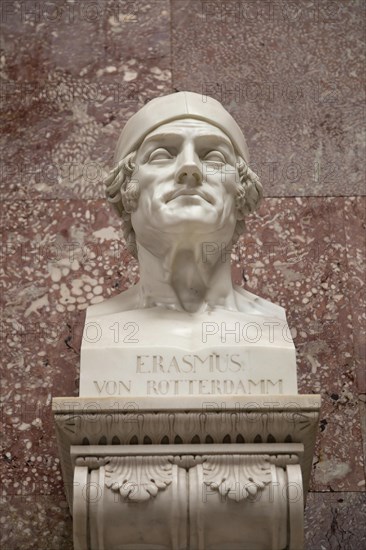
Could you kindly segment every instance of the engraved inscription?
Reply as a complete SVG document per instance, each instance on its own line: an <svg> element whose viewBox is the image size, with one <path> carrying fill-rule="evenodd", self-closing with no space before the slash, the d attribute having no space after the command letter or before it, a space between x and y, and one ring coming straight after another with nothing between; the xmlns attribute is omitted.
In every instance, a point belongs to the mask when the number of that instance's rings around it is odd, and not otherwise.
<svg viewBox="0 0 366 550"><path fill-rule="evenodd" d="M212 379L212 380L205 379L201 380L147 380L147 395L224 395L247 394L282 394L283 380L268 380L264 379L256 381L250 379L246 381L242 380L235 381L226 379L222 380Z"/></svg>
<svg viewBox="0 0 366 550"><path fill-rule="evenodd" d="M283 394L283 379L276 380L264 379L256 380L250 379L246 380L214 379L186 380L179 380L175 379L169 380L146 380L145 395L222 395L267 394ZM94 385L97 390L99 395L124 395L134 393L131 385L132 381L112 380L94 380Z"/></svg>
<svg viewBox="0 0 366 550"><path fill-rule="evenodd" d="M131 393L131 386L132 380L125 381L119 380L94 380L94 385L97 390L99 395L123 395Z"/></svg>
<svg viewBox="0 0 366 550"><path fill-rule="evenodd" d="M204 371L208 373L212 373L237 372L244 371L245 366L239 354L223 354L221 355L214 353L205 356L201 356L197 354L188 354L178 358L174 355L169 359L161 355L137 355L136 372L139 374L152 374L156 373L175 374L181 374L195 373Z"/></svg>

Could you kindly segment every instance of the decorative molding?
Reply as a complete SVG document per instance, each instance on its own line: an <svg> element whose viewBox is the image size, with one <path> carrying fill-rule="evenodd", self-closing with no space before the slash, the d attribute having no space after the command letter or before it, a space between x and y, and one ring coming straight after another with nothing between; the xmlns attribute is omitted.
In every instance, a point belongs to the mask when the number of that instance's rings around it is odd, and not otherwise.
<svg viewBox="0 0 366 550"><path fill-rule="evenodd" d="M250 548L255 542L261 550L284 548L298 550L302 549L303 497L306 493L318 424L319 400L317 396L295 396L273 397L243 400L240 410L232 403L220 403L220 408L212 409L206 404L192 398L192 408L182 400L176 400L175 410L160 408L156 400L136 401L133 413L124 401L77 399L54 404L54 415L67 497L74 514L74 536L75 550L100 549L117 550L124 540L126 549L132 546L146 521L159 522L159 528L150 531L137 547L154 546L176 549L225 548L229 538L238 548L244 539ZM266 518L259 533L258 517Z"/></svg>
<svg viewBox="0 0 366 550"><path fill-rule="evenodd" d="M295 465L299 463L299 458L300 457L295 454L283 454L279 455L270 455L268 459L270 463L276 465L277 467L286 468L287 465L291 464Z"/></svg>
<svg viewBox="0 0 366 550"><path fill-rule="evenodd" d="M77 457L75 461L75 466L84 466L90 469L91 470L98 469L106 464L108 459L104 457L99 457L90 456L86 457Z"/></svg>
<svg viewBox="0 0 366 550"><path fill-rule="evenodd" d="M172 481L172 464L170 456L134 456L130 457L107 457L108 462L105 466L105 486L113 491L118 492L126 499L132 501L145 501L156 496L159 490L164 490Z"/></svg>
<svg viewBox="0 0 366 550"><path fill-rule="evenodd" d="M203 457L205 460L202 465L204 483L214 490L218 491L220 495L234 501L238 502L252 496L254 496L272 481L271 466L268 455L220 455Z"/></svg>
<svg viewBox="0 0 366 550"><path fill-rule="evenodd" d="M303 537L303 503L301 466L295 463L301 450L299 444L282 444L289 449L289 453L261 453L261 448L270 450L271 444L243 445L243 453L229 451L241 445L218 445L227 452L204 454L209 445L200 446L201 454L181 454L178 445L165 447L173 448L176 454L154 454L159 446L149 446L149 450L140 445L141 454L112 456L108 454L113 448L73 446L70 453L74 458L74 538L75 550L128 548L145 520L151 518L159 522L161 548L170 547L175 550L192 548L203 550L207 547L212 548L213 537L217 548L224 548L228 537L236 544L245 537L250 544L256 542L260 550L287 548L291 550L301 550ZM262 513L265 519L259 539L257 534L258 520ZM148 548L151 541L150 535L135 547ZM106 488L97 494L84 489L88 486ZM114 446L117 454L129 451L122 446ZM120 529L105 529L108 523L114 525L120 523ZM110 491L118 493L123 497L117 500L110 495ZM121 536L125 538L127 544L121 546ZM141 506L131 506L132 502L145 504ZM257 453L252 452L254 447L259 449ZM139 446L132 446L134 453ZM234 532L229 525L236 525ZM157 498L158 491L163 493ZM87 455L80 455L84 450ZM263 497L257 498L263 492Z"/></svg>
<svg viewBox="0 0 366 550"><path fill-rule="evenodd" d="M320 400L318 396L293 395L266 397L260 396L229 399L223 397L221 402L213 403L194 398L175 400L136 399L133 403L122 398L115 399L103 398L57 398L53 400L54 417L67 499L72 509L73 470L77 456L82 457L83 453L70 457L70 446L88 449L87 456L92 457L101 450L103 456L113 456L114 449L123 448L129 453L129 449L165 448L166 454L192 455L193 459L182 456L180 467L191 468L192 460L197 461L197 455L212 454L214 447L228 447L224 454L237 454L236 446L245 449L259 444L261 454L276 454L275 448L279 445L286 445L289 450L293 444L304 444L305 452L290 460L299 460L302 472L305 496L311 471L314 445L318 424ZM88 462L89 469L98 468L99 464ZM176 450L184 446L189 449L183 453ZM108 448L112 449L107 453L102 451Z"/></svg>
<svg viewBox="0 0 366 550"><path fill-rule="evenodd" d="M113 491L118 492L127 500L144 501L156 496L159 490L164 490L172 481L172 465L187 470L200 466L202 471L204 483L212 489L218 491L222 496L238 502L247 498L256 496L258 492L271 482L271 464L284 469L290 464L298 464L299 460L297 455L284 454L280 455L252 454L223 454L219 455L189 455L145 456L111 456L101 457L90 456L76 457L75 466L87 467L90 471L105 466L105 486Z"/></svg>
<svg viewBox="0 0 366 550"><path fill-rule="evenodd" d="M197 455L182 455L178 456L174 456L170 457L171 462L179 467L187 470L200 464L206 459L205 457Z"/></svg>
<svg viewBox="0 0 366 550"><path fill-rule="evenodd" d="M217 412L163 412L134 414L132 419L128 413L114 413L109 415L101 413L87 414L78 413L74 414L56 414L55 418L59 429L63 431L74 444L105 445L119 444L123 445L136 444L170 444L183 443L187 444L232 443L265 443L288 442L303 442L304 436L311 431L318 417L318 412L303 412L299 411L290 413L275 411L261 412L255 411L245 413L225 411ZM80 442L80 434L84 435Z"/></svg>

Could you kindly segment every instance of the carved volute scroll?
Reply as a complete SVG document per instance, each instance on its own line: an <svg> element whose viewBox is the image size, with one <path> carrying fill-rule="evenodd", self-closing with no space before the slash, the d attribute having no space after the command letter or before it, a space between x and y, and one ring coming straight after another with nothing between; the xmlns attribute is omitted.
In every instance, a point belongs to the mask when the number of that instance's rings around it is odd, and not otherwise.
<svg viewBox="0 0 366 550"><path fill-rule="evenodd" d="M271 482L271 465L269 461L269 456L263 455L253 455L249 456L237 455L220 455L205 457L205 461L202 466L204 483L214 490L217 490L221 495L238 502L247 498L255 495Z"/></svg>
<svg viewBox="0 0 366 550"><path fill-rule="evenodd" d="M159 490L165 489L172 482L172 464L169 457L149 456L146 457L136 456L130 457L107 457L108 462L105 466L105 485L113 491L118 492L125 498L131 501L144 501L156 496Z"/></svg>

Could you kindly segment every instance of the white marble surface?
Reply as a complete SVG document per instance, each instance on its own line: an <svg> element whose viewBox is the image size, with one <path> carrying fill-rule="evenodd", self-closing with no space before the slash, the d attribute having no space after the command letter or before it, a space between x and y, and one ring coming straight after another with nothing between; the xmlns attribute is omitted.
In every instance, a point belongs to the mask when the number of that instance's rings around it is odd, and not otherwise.
<svg viewBox="0 0 366 550"><path fill-rule="evenodd" d="M115 152L116 167L106 178L107 194L122 219L126 240L140 263L140 283L118 296L88 308L81 351L80 397L70 403L69 413L54 408L65 477L74 488L67 493L74 516L74 545L76 550L87 548L130 549L263 550L302 549L304 492L308 484L319 406L318 399L297 400L296 355L284 308L234 286L231 279L231 250L245 226L245 217L257 208L263 192L258 178L250 169L244 135L227 111L213 99L186 91L154 100L139 111L124 127ZM83 493L83 487L95 488L94 492Z"/></svg>
<svg viewBox="0 0 366 550"><path fill-rule="evenodd" d="M286 323L283 319L230 311L214 311L198 314L193 314L160 308L106 314L101 316L87 316L82 350L82 365L80 381L80 396L87 397L95 396L194 395L293 394L297 392L295 349Z"/></svg>
<svg viewBox="0 0 366 550"><path fill-rule="evenodd" d="M245 217L257 207L263 193L258 177L248 167L248 153L243 133L229 113L214 99L189 92L181 92L153 100L133 116L122 131L116 150L116 167L106 179L107 193L123 220L125 235L140 263L140 282L119 296L88 308L81 352L80 396L136 395L187 395L276 394L297 393L295 350L283 308L233 285L231 279L230 250L243 229Z"/></svg>
<svg viewBox="0 0 366 550"><path fill-rule="evenodd" d="M303 506L312 465L313 448L319 418L320 398L314 395L224 397L216 403L201 396L176 398L141 397L132 402L129 398L57 398L52 401L67 495L73 511L75 549L87 548L130 549L142 550L146 548L217 550L228 548L235 550L281 550L285 547L291 550L301 550L303 542Z"/></svg>

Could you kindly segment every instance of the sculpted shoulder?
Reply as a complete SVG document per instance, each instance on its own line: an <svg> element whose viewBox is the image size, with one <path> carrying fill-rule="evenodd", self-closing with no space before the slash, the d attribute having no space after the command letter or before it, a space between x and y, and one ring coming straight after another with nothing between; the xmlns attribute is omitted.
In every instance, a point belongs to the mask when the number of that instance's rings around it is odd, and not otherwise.
<svg viewBox="0 0 366 550"><path fill-rule="evenodd" d="M123 311L127 311L136 309L139 307L138 292L138 285L134 285L134 286L121 293L98 304L92 305L87 308L87 317L98 317L106 315L118 313Z"/></svg>
<svg viewBox="0 0 366 550"><path fill-rule="evenodd" d="M284 308L245 290L238 286L234 286L235 296L238 309L243 312L255 315L261 315L269 317L275 317L286 322L286 313Z"/></svg>
<svg viewBox="0 0 366 550"><path fill-rule="evenodd" d="M258 315L268 317L274 317L286 322L286 313L284 308L245 290L238 286L234 286L236 304L239 311L251 315ZM140 309L138 285L134 286L112 298L107 299L100 303L87 307L87 314L88 318L92 318L133 310Z"/></svg>

